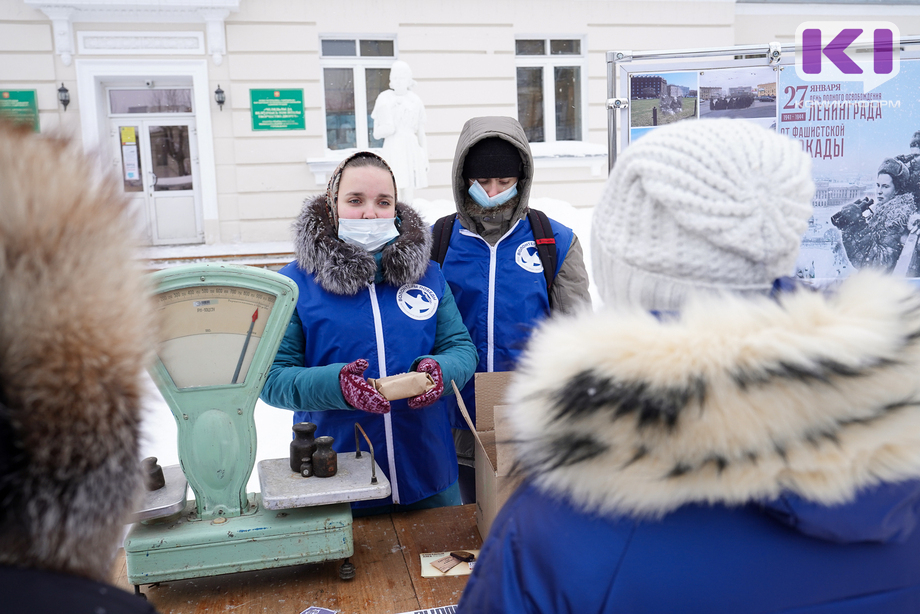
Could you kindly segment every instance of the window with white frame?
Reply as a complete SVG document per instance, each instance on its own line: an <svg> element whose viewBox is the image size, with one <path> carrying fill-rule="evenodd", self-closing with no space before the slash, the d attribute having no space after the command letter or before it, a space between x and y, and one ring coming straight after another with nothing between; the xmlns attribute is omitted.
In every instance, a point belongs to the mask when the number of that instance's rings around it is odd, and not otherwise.
<svg viewBox="0 0 920 614"><path fill-rule="evenodd" d="M585 111L584 107L586 78L584 43L582 38L541 38L529 36L516 39L515 44L518 106L518 118L524 129L530 142L583 141Z"/></svg>
<svg viewBox="0 0 920 614"><path fill-rule="evenodd" d="M382 147L382 140L373 139L373 127L370 118L377 96L388 88L390 67L395 59L395 37L384 37L378 36L365 38L341 36L321 37L321 61L323 80L327 148L333 150Z"/></svg>

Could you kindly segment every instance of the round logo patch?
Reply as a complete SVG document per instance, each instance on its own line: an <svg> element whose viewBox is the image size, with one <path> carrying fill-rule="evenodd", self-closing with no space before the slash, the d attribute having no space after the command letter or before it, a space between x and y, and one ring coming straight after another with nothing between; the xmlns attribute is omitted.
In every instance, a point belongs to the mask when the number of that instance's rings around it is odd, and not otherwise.
<svg viewBox="0 0 920 614"><path fill-rule="evenodd" d="M520 244L516 251L515 258L515 262L526 271L533 273L542 273L544 269L538 253L535 241L527 241Z"/></svg>
<svg viewBox="0 0 920 614"><path fill-rule="evenodd" d="M436 314L439 302L439 300L435 292L429 288L418 284L406 284L399 288L397 295L397 303L401 311L412 319L419 320L427 320Z"/></svg>

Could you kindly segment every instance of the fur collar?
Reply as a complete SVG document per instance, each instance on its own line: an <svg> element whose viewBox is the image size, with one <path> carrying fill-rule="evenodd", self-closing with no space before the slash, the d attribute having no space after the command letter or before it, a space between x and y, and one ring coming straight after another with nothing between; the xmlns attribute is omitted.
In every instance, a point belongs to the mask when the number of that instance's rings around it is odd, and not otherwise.
<svg viewBox="0 0 920 614"><path fill-rule="evenodd" d="M503 204L495 207L488 208L480 206L469 194L465 194L463 206L468 215L477 219L490 214L505 217L510 210L515 210L510 217L520 219L526 213L526 209L522 210L517 210L520 202L520 196L516 195Z"/></svg>
<svg viewBox="0 0 920 614"><path fill-rule="evenodd" d="M486 240L492 246L507 233L515 223L526 216L528 209L520 206L520 196L516 195L507 202L493 208L485 208L477 203L467 194L463 203L464 216L457 216L463 226ZM489 217L489 222L483 219Z"/></svg>
<svg viewBox="0 0 920 614"><path fill-rule="evenodd" d="M908 283L865 271L843 283L832 296L803 290L783 296L778 303L765 298L711 297L692 300L680 317L661 321L643 312L600 312L550 321L534 336L510 388L508 397L520 468L547 492L568 496L585 510L656 517L690 502L736 504L772 498L787 490L824 505L846 502L860 489L881 482L920 478L920 294Z"/></svg>
<svg viewBox="0 0 920 614"><path fill-rule="evenodd" d="M886 229L893 228L899 232L906 232L904 229L910 215L916 211L916 207L914 203L914 196L909 193L903 193L895 196L884 203L880 204L873 210L873 214L868 221L869 228L882 228Z"/></svg>
<svg viewBox="0 0 920 614"><path fill-rule="evenodd" d="M327 213L326 196L320 195L306 201L300 214L293 224L295 252L298 264L303 271L314 275L316 281L326 291L340 295L354 295L374 281L377 265L373 255L361 248L343 242L339 239ZM396 212L401 221L400 236L382 250L381 265L384 282L396 286L418 282L429 266L432 238L430 230L418 213L403 203L397 203Z"/></svg>
<svg viewBox="0 0 920 614"><path fill-rule="evenodd" d="M0 464L0 566L42 569L105 581L110 578L112 555L129 514L137 508L135 496L141 483L139 427L145 414L146 387L140 375L151 362L154 347L156 314L147 279L143 278L122 186L98 173L98 161L84 155L82 145L0 122L0 293L3 305L0 321L0 443Z"/></svg>

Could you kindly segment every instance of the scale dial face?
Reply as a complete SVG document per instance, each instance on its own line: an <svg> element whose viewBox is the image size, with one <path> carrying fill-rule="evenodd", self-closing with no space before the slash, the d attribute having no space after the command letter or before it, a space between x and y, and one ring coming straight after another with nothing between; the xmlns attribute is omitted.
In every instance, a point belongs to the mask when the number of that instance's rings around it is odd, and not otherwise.
<svg viewBox="0 0 920 614"><path fill-rule="evenodd" d="M178 389L239 384L244 382L277 296L273 294L252 289L228 285L214 286L200 285L160 293L157 298L161 327L157 354Z"/></svg>

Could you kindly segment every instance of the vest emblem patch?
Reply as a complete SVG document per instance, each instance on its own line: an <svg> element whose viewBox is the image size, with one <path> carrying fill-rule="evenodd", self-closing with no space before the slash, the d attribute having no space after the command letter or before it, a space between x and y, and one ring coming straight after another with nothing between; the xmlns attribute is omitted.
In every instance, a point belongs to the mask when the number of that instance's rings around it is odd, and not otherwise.
<svg viewBox="0 0 920 614"><path fill-rule="evenodd" d="M439 302L439 300L435 292L428 287L416 284L406 284L399 288L396 299L397 304L402 312L409 317L416 320L427 320L436 314Z"/></svg>
<svg viewBox="0 0 920 614"><path fill-rule="evenodd" d="M523 270L533 273L542 273L544 269L538 253L535 241L525 241L518 246L515 255L515 261Z"/></svg>

